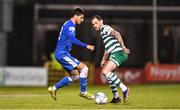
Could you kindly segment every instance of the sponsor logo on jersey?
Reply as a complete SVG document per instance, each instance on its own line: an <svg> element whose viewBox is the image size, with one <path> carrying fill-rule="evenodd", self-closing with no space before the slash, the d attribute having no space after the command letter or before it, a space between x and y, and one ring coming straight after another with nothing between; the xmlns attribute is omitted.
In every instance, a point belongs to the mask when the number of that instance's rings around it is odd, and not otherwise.
<svg viewBox="0 0 180 110"><path fill-rule="evenodd" d="M69 31L75 31L75 27L69 27Z"/></svg>

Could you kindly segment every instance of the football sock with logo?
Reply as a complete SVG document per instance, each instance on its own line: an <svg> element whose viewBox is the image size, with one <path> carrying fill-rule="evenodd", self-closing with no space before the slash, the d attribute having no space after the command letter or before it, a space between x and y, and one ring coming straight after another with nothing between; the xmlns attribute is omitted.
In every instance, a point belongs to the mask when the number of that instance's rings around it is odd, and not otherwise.
<svg viewBox="0 0 180 110"><path fill-rule="evenodd" d="M87 78L81 78L80 76L80 89L82 94L84 94L87 90L86 85L87 87Z"/></svg>
<svg viewBox="0 0 180 110"><path fill-rule="evenodd" d="M81 69L80 74L80 79L79 77L80 82L80 86L81 94L85 94L87 90L87 80L88 72L88 68L86 65L85 67Z"/></svg>

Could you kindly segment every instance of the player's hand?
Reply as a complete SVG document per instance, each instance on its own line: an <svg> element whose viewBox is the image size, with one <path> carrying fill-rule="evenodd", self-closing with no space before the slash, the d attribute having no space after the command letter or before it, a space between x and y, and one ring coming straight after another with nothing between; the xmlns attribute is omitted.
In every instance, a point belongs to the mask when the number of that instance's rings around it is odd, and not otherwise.
<svg viewBox="0 0 180 110"><path fill-rule="evenodd" d="M88 50L93 51L95 47L91 45L87 45L87 49L90 49Z"/></svg>
<svg viewBox="0 0 180 110"><path fill-rule="evenodd" d="M124 46L123 45L123 50L125 53L130 54L130 50Z"/></svg>
<svg viewBox="0 0 180 110"><path fill-rule="evenodd" d="M101 68L102 68L106 61L102 60L101 63Z"/></svg>

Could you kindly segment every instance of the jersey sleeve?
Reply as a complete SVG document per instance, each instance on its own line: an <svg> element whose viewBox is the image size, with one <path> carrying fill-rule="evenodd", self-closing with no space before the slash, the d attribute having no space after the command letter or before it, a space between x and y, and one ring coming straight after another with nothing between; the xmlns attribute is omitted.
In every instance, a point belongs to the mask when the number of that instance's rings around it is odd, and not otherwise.
<svg viewBox="0 0 180 110"><path fill-rule="evenodd" d="M105 27L104 25L103 33L108 34L106 35L110 35L110 34L112 30L112 28L110 26L106 25Z"/></svg>
<svg viewBox="0 0 180 110"><path fill-rule="evenodd" d="M74 44L81 47L87 47L87 44L86 44L82 42L77 39L76 40L75 33L75 27L69 27L68 32L67 30L67 34L73 44Z"/></svg>

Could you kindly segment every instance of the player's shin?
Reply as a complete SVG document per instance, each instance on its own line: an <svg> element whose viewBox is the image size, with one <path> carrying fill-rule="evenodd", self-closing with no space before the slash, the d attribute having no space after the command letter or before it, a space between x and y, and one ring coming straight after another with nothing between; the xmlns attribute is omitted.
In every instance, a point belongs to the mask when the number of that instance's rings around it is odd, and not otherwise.
<svg viewBox="0 0 180 110"><path fill-rule="evenodd" d="M107 78L113 82L115 85L116 83L116 86L120 87L122 91L123 92L127 90L127 88L121 81L117 75L118 74L112 73L114 72L110 72L106 74L106 78Z"/></svg>
<svg viewBox="0 0 180 110"><path fill-rule="evenodd" d="M86 85L87 87L87 81L88 69L86 65L81 71L80 74L80 89L82 94L86 94L85 93L87 90Z"/></svg>
<svg viewBox="0 0 180 110"><path fill-rule="evenodd" d="M113 96L113 98L118 98L119 96L117 89L117 86L110 80L108 80L109 86L111 88Z"/></svg>
<svg viewBox="0 0 180 110"><path fill-rule="evenodd" d="M80 89L81 91L79 95L82 97L87 98L85 99L90 99L90 100L94 99L94 95L88 92L87 91L87 81L88 69L86 65L82 70L81 68L80 77Z"/></svg>
<svg viewBox="0 0 180 110"><path fill-rule="evenodd" d="M86 94L85 93L87 90L86 85L87 87L87 78L81 78L80 76L80 89L82 94Z"/></svg>
<svg viewBox="0 0 180 110"><path fill-rule="evenodd" d="M59 82L55 84L55 87L58 89L63 87L69 85L72 81L71 77L64 77L64 78L59 81Z"/></svg>

